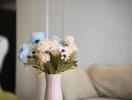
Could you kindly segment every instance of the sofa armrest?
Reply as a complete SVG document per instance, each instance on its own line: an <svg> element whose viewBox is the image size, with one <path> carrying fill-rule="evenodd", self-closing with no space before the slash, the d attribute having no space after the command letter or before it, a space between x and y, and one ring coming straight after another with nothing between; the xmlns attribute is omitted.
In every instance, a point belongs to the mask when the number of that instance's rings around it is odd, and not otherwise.
<svg viewBox="0 0 132 100"><path fill-rule="evenodd" d="M103 64L94 64L88 71L90 78L91 79L94 86L98 92L100 96L106 96L116 98L128 99L132 99L132 65L119 65Z"/></svg>

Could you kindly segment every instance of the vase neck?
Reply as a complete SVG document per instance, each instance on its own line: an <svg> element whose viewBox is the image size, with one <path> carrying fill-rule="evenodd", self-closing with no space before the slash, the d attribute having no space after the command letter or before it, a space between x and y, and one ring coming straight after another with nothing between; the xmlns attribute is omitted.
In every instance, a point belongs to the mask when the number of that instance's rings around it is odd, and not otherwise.
<svg viewBox="0 0 132 100"><path fill-rule="evenodd" d="M49 83L50 81L51 83L60 82L61 80L61 74L48 74L44 76L46 77L46 81L47 82Z"/></svg>

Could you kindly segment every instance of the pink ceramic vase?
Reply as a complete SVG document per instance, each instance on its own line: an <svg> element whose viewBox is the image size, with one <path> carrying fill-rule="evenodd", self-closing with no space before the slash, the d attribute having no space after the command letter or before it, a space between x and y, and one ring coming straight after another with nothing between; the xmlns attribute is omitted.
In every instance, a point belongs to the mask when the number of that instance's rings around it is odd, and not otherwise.
<svg viewBox="0 0 132 100"><path fill-rule="evenodd" d="M46 85L45 96L45 100L63 100L61 86L61 74L48 74L50 75L46 75Z"/></svg>

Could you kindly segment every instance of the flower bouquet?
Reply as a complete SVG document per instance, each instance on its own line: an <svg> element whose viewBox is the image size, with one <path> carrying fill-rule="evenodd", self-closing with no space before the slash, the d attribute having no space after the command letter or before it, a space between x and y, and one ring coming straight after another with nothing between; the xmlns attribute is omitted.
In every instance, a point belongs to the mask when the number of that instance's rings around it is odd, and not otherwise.
<svg viewBox="0 0 132 100"><path fill-rule="evenodd" d="M24 43L20 48L18 56L19 56L20 62L21 60L24 64L25 65L30 65L38 71L46 73L46 85L45 100L62 100L62 95L61 90L60 79L61 75L60 73L70 69L72 69L77 66L76 55L78 49L74 43L74 38L71 36L66 36L63 40L60 36L54 35L52 40L46 39L46 34L45 34L42 32L32 33L29 43Z"/></svg>

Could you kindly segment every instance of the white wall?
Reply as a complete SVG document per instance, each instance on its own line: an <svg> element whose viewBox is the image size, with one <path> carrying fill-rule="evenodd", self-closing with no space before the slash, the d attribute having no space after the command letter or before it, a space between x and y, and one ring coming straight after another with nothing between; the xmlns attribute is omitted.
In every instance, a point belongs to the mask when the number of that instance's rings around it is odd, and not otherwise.
<svg viewBox="0 0 132 100"><path fill-rule="evenodd" d="M80 49L79 54L79 63L84 66L88 67L90 65L94 63L104 63L117 64L121 64L132 63L132 12L132 0L63 0L65 1L64 12L64 32L68 32L75 36L76 41Z"/></svg>

